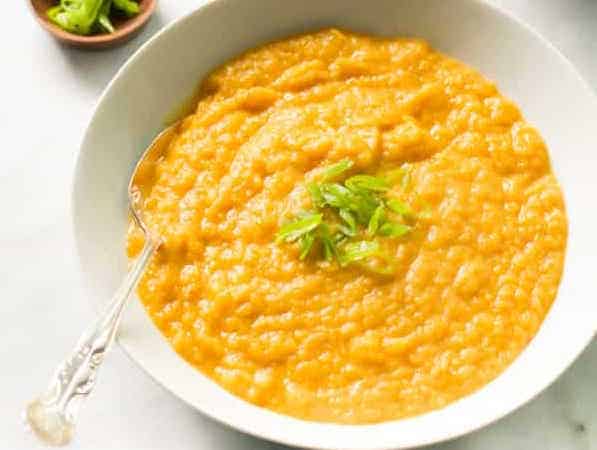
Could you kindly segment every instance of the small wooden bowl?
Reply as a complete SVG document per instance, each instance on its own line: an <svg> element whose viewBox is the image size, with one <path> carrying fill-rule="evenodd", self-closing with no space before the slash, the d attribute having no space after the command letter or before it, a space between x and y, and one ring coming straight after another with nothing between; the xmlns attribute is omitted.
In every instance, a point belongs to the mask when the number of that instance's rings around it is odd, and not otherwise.
<svg viewBox="0 0 597 450"><path fill-rule="evenodd" d="M30 0L30 4L34 14L41 26L55 38L59 41L72 46L87 49L103 49L115 46L124 43L136 35L148 21L155 9L157 0L139 0L140 12L136 16L129 18L115 18L113 21L115 32L111 33L83 36L67 32L58 27L49 20L46 13L49 8L57 4L56 0Z"/></svg>

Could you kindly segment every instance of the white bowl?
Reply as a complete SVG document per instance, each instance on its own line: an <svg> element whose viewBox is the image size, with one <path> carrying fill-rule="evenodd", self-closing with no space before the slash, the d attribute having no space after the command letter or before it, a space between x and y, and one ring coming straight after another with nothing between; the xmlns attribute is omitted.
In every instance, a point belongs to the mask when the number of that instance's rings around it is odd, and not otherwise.
<svg viewBox="0 0 597 450"><path fill-rule="evenodd" d="M213 68L245 50L265 42L300 32L331 26L384 35L418 36L429 40L434 47L469 64L497 82L501 91L518 103L529 121L540 129L549 146L555 170L564 190L569 220L569 240L564 274L557 299L536 337L516 361L502 375L481 390L445 408L412 418L373 425L351 426L305 422L250 405L223 390L178 357L154 327L137 300L132 301L122 323L119 342L135 361L171 392L206 415L247 433L290 445L327 449L382 449L411 447L456 437L494 421L530 400L559 376L590 341L597 328L594 294L597 247L597 217L593 195L597 192L597 103L592 93L567 60L537 34L507 14L487 4L472 0L403 0L305 0L290 2L275 0L220 0L211 2L165 28L141 48L118 73L102 95L81 147L74 188L74 219L82 270L93 302L105 303L125 274L125 234L127 218L126 186L134 163L153 137L163 128L165 118L193 93L199 80Z"/></svg>

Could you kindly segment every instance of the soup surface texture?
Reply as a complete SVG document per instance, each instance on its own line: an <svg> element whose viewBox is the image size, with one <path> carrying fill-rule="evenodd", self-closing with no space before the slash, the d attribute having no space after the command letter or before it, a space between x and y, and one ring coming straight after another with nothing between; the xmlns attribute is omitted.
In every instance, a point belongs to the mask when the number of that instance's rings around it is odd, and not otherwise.
<svg viewBox="0 0 597 450"><path fill-rule="evenodd" d="M546 146L538 132L525 121L515 104L500 94L494 84L469 67L432 50L425 41L410 39L380 39L330 29L269 44L247 53L217 69L204 82L195 112L183 120L165 155L144 181L146 221L165 241L143 277L138 294L154 322L181 357L229 391L257 405L300 418L341 423L370 423L415 415L444 406L482 387L505 369L533 338L557 294L568 231L562 194L550 167ZM354 162L351 173L375 174L402 166L409 177L388 192L425 213L416 218L412 232L400 238L375 238L393 261L392 274L380 275L356 264L343 267L314 253L301 261L297 244L276 242L276 233L289 218L312 207L306 186L326 166L347 158ZM128 232L128 256L135 258L144 242L140 231L131 225Z"/></svg>

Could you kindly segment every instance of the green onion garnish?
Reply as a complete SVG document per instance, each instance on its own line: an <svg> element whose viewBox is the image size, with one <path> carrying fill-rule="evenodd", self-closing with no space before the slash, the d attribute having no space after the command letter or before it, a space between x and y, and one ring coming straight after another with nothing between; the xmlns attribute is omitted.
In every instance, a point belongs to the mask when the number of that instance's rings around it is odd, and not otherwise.
<svg viewBox="0 0 597 450"><path fill-rule="evenodd" d="M282 226L277 234L276 242L299 242L299 258L303 260L312 253L314 249L319 249L321 257L328 261L337 260L342 267L355 262L375 273L390 275L395 271L393 259L382 252L377 238L400 238L410 233L417 216L409 205L395 198L385 198L386 192L390 190L392 182L400 183L401 188L405 189L410 179L408 167L404 166L395 171L387 172L383 177L361 174L351 176L343 182L339 181L353 165L352 161L345 159L322 170L321 182L314 182L306 185L316 212L300 213L290 222ZM408 224L402 222L408 219Z"/></svg>
<svg viewBox="0 0 597 450"><path fill-rule="evenodd" d="M332 261L333 257L338 257L336 245L332 236L330 229L328 225L323 222L319 228L319 237L321 241L323 249L324 258L328 261Z"/></svg>
<svg viewBox="0 0 597 450"><path fill-rule="evenodd" d="M320 185L320 190L325 203L325 205L337 208L351 209L354 208L354 193L344 186L338 183L325 183Z"/></svg>
<svg viewBox="0 0 597 450"><path fill-rule="evenodd" d="M327 167L323 170L322 179L324 181L330 181L335 179L348 170L353 166L353 162L348 159L344 159L339 162L334 164Z"/></svg>
<svg viewBox="0 0 597 450"><path fill-rule="evenodd" d="M312 183L307 186L307 190L308 190L311 196L312 202L314 206L320 208L324 206L325 206L325 200L322 194L320 187L320 185L313 183Z"/></svg>
<svg viewBox="0 0 597 450"><path fill-rule="evenodd" d="M396 199L390 199L386 201L388 208L406 218L413 219L415 216L414 212L410 206Z"/></svg>
<svg viewBox="0 0 597 450"><path fill-rule="evenodd" d="M379 234L383 236L390 237L401 237L409 233L412 229L410 226L400 223L387 222L380 226L379 230Z"/></svg>
<svg viewBox="0 0 597 450"><path fill-rule="evenodd" d="M369 175L356 175L346 180L345 185L352 190L355 191L361 190L377 192L384 192L390 190L390 185L386 180L382 178Z"/></svg>
<svg viewBox="0 0 597 450"><path fill-rule="evenodd" d="M318 227L322 222L323 214L306 214L299 218L282 226L278 232L276 241L279 242L285 241L286 242L292 242L298 239L302 236Z"/></svg>
<svg viewBox="0 0 597 450"><path fill-rule="evenodd" d="M374 256L378 256L380 253L379 243L375 241L362 241L357 241L348 243L343 247L343 251L340 258L340 262L343 266L353 262L359 261Z"/></svg>
<svg viewBox="0 0 597 450"><path fill-rule="evenodd" d="M341 219L343 220L344 224L340 226L340 230L347 236L354 237L357 233L357 225L356 220L353 214L347 209L339 209L338 213Z"/></svg>
<svg viewBox="0 0 597 450"><path fill-rule="evenodd" d="M304 260L311 250L312 247L315 240L315 236L312 231L304 234L300 237L300 252L299 259Z"/></svg>
<svg viewBox="0 0 597 450"><path fill-rule="evenodd" d="M370 219L368 225L367 231L369 235L375 235L378 230L380 225L384 218L384 209L383 205L379 205L376 209Z"/></svg>

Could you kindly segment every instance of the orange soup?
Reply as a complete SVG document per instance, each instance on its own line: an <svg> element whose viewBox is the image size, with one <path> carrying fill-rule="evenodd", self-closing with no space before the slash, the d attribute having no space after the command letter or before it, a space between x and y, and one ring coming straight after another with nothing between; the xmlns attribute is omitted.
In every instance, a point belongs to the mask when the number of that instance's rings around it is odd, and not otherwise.
<svg viewBox="0 0 597 450"><path fill-rule="evenodd" d="M247 53L217 69L204 82L195 112L183 121L154 175L146 180L145 220L165 241L143 277L138 293L150 317L175 349L187 361L224 388L250 402L281 413L309 420L343 423L370 423L412 416L444 406L482 387L502 372L533 338L556 296L565 254L567 226L562 194L550 166L547 149L539 133L525 121L516 105L501 95L494 84L464 64L434 51L425 41L410 39L381 39L330 29L269 44ZM348 161L344 178L360 174L384 180L382 203L394 199L411 211L397 214L392 224L405 232L391 235L371 233L371 223L357 224L356 232L341 237L327 256L317 242L304 255L300 244L275 238L289 221L314 208L310 187L328 167ZM324 257L346 250L354 239L363 239L377 249L371 264ZM128 232L128 255L134 259L144 242L140 231L131 225ZM330 199L317 220L335 213ZM375 270L379 254L383 254L384 271Z"/></svg>

